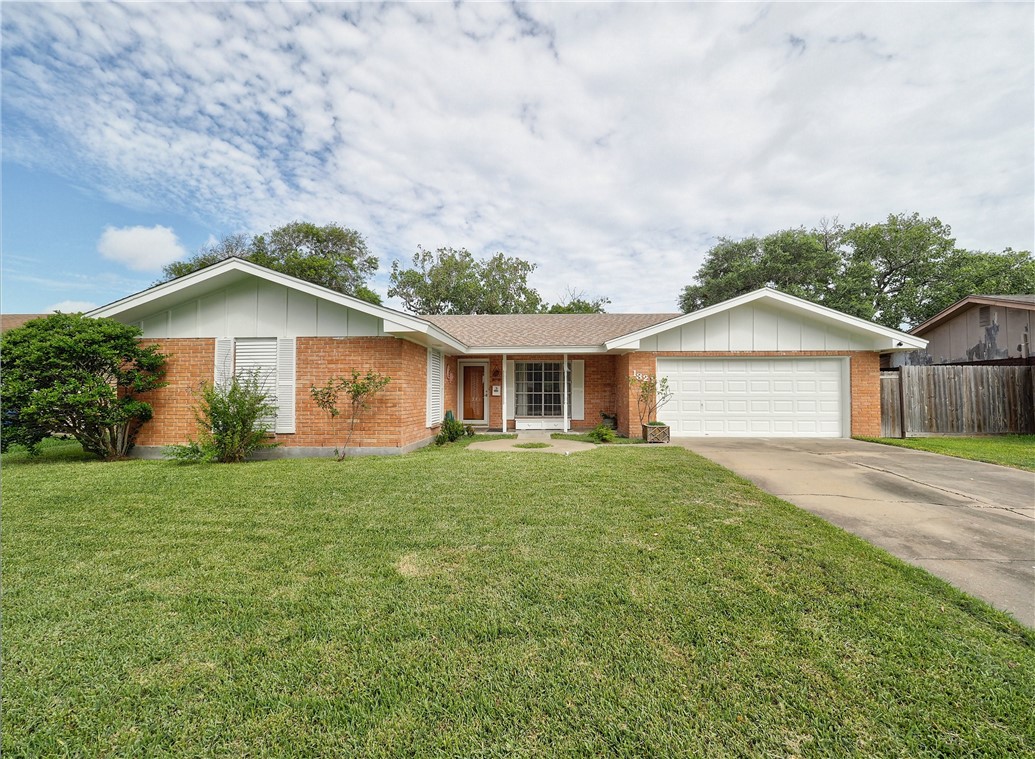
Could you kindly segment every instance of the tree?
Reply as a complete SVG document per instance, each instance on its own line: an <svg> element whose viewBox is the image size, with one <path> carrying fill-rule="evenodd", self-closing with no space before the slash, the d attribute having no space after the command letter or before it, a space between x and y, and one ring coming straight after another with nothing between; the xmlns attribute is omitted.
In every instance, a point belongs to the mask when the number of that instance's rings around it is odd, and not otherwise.
<svg viewBox="0 0 1035 759"><path fill-rule="evenodd" d="M391 378L369 369L365 375L360 373L358 369L353 369L350 377L342 375L328 380L324 387L311 386L310 391L316 405L330 414L333 419L342 413L338 407L339 399L342 394L347 398L350 417L350 424L348 433L340 451L336 450L339 462L347 456L348 445L353 436L359 418L370 406L373 397L390 383Z"/></svg>
<svg viewBox="0 0 1035 759"><path fill-rule="evenodd" d="M891 214L884 223L853 225L845 232L842 272L825 304L851 314L894 328L916 325L923 310L922 302L931 288L939 289L945 286L942 262L956 249L950 227L936 218L924 219L914 214Z"/></svg>
<svg viewBox="0 0 1035 759"><path fill-rule="evenodd" d="M140 329L109 319L92 319L79 314L59 313L31 321L3 335L0 345L4 371L0 383L0 396L6 413L13 412L10 427L14 441L34 448L44 435L63 434L75 437L87 451L108 461L128 455L141 426L152 417L152 407L137 396L163 386L162 373L165 358L155 345L144 346L139 343Z"/></svg>
<svg viewBox="0 0 1035 759"><path fill-rule="evenodd" d="M203 246L189 258L185 261L173 262L163 267L163 277L162 282L180 277L232 257L247 258L250 251L251 240L244 234L238 233L225 236L215 244Z"/></svg>
<svg viewBox="0 0 1035 759"><path fill-rule="evenodd" d="M218 243L201 249L186 261L171 264L163 268L164 281L184 275L230 257L238 257L266 267L380 305L380 297L368 287L367 281L378 269L378 259L369 252L365 240L359 232L334 223L322 226L307 222L296 221L249 239L246 235L237 234L225 237Z"/></svg>
<svg viewBox="0 0 1035 759"><path fill-rule="evenodd" d="M577 291L570 287L565 296L565 301L551 305L547 312L553 314L583 314L604 313L606 305L611 303L610 299L601 297L589 300L584 291Z"/></svg>
<svg viewBox="0 0 1035 759"><path fill-rule="evenodd" d="M410 312L429 315L446 314L490 314L535 313L541 310L543 304L539 293L527 285L527 278L536 268L534 264L499 253L484 261L479 261L466 249L441 248L433 253L419 247L413 258L413 268L403 269L399 262L393 263L389 297L399 297Z"/></svg>
<svg viewBox="0 0 1035 759"><path fill-rule="evenodd" d="M777 232L763 238L723 239L708 252L691 285L685 287L679 301L683 310L689 312L767 286L894 328L912 328L963 296L974 293L1035 292L1035 265L1029 252L980 253L957 249L949 227L934 217L926 219L915 214L892 214L881 224L855 224L846 229L836 220L822 220L819 227L810 231L800 229Z"/></svg>
<svg viewBox="0 0 1035 759"><path fill-rule="evenodd" d="M707 254L695 277L697 284L685 287L680 299L680 306L686 313L768 286L808 299L821 299L838 272L839 257L836 251L828 250L819 234L801 229L780 231L762 238L750 237L740 240L722 238Z"/></svg>

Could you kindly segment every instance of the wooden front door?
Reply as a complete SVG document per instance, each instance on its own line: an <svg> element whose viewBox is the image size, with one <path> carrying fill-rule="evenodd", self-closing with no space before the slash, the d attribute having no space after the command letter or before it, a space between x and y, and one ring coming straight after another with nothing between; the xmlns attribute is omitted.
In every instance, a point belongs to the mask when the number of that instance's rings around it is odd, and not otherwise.
<svg viewBox="0 0 1035 759"><path fill-rule="evenodd" d="M486 422L484 389L485 385L485 365L463 365L462 370L462 412L464 421L480 422Z"/></svg>

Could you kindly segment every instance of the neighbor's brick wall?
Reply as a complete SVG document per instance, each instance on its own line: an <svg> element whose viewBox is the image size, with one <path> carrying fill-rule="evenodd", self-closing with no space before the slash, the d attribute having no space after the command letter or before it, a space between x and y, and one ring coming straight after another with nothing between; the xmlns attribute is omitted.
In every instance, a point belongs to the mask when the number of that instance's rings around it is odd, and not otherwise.
<svg viewBox="0 0 1035 759"><path fill-rule="evenodd" d="M160 446L181 443L196 435L196 424L193 413L195 395L203 382L210 382L214 380L215 344L213 339L201 338L142 339L144 345L158 344L160 352L167 354L165 380L168 384L162 388L139 396L141 400L151 403L154 411L153 419L143 425L135 441L138 446Z"/></svg>
<svg viewBox="0 0 1035 759"><path fill-rule="evenodd" d="M851 436L879 436L881 416L880 403L880 383L879 354L867 351L773 351L769 352L641 352L620 356L616 368L616 374L626 377L631 376L633 370L649 374L656 374L657 357L712 358L755 358L778 357L849 357L850 370L849 377L851 401ZM619 429L624 434L639 436L641 432L636 411L635 394L630 386L627 414L619 413ZM625 399L619 398L620 408Z"/></svg>

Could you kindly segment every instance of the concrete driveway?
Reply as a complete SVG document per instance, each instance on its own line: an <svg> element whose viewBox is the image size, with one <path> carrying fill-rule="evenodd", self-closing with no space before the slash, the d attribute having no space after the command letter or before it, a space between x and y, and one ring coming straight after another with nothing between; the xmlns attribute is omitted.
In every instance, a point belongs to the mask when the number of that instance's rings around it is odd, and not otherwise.
<svg viewBox="0 0 1035 759"><path fill-rule="evenodd" d="M763 439L695 438L674 441L750 480L764 490L813 513L1013 615L1028 627L1035 627L1035 474L978 462L847 439Z"/></svg>

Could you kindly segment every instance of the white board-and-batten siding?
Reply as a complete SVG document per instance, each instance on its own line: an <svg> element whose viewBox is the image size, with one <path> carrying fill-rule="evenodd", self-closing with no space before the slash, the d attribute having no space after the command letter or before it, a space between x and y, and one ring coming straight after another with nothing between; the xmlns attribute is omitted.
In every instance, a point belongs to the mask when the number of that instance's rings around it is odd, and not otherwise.
<svg viewBox="0 0 1035 759"><path fill-rule="evenodd" d="M246 281L157 312L135 323L147 338L236 337L360 337L384 336L383 321L378 317L335 304L275 283L260 281Z"/></svg>
<svg viewBox="0 0 1035 759"><path fill-rule="evenodd" d="M639 346L641 351L812 351L835 350L872 350L876 347L873 338L799 315L751 303L706 317L641 340Z"/></svg>

